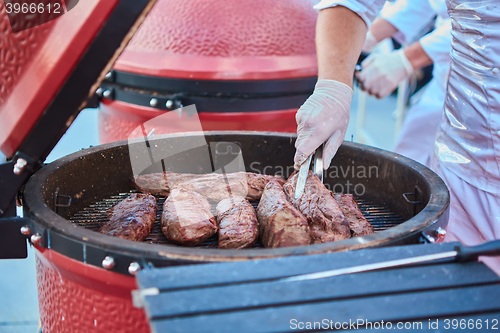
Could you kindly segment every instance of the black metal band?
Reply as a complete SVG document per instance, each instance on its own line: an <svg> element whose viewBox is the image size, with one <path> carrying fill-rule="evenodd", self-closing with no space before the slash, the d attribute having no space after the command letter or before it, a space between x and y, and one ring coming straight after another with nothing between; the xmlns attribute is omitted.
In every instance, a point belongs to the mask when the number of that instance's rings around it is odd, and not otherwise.
<svg viewBox="0 0 500 333"><path fill-rule="evenodd" d="M303 94L306 92L312 92L317 81L317 77L308 77L288 79L268 80L201 80L170 78L137 74L119 71L111 71L108 75L104 83L113 83L120 86L124 86L136 89L142 89L156 92L165 93L181 92L194 95L228 96L241 95L254 95L258 94L269 95L286 95Z"/></svg>
<svg viewBox="0 0 500 333"><path fill-rule="evenodd" d="M301 106L310 95L313 90L302 92L297 94L277 95L236 95L231 97L203 95L192 95L185 93L164 94L141 90L143 91L132 90L119 85L109 84L103 84L101 88L107 97L106 98L141 106L153 107L160 110L168 111L176 108L182 105L188 105L195 104L198 112L222 112L226 113L239 112L250 112L297 109Z"/></svg>

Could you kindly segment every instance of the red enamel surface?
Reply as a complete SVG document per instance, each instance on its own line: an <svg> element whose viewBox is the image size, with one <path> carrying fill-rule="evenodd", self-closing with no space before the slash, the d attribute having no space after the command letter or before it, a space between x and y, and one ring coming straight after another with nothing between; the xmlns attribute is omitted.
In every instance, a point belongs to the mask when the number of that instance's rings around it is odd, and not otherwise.
<svg viewBox="0 0 500 333"><path fill-rule="evenodd" d="M93 39L103 22L115 6L118 0L86 0L79 2L75 8L61 17L42 25L14 34L11 31L3 2L0 2L0 150L7 156L13 155L62 85L87 46Z"/></svg>
<svg viewBox="0 0 500 333"><path fill-rule="evenodd" d="M180 118L173 113L167 126L154 128L157 135L162 134L179 132L200 131L200 124L204 131L234 130L257 131L270 131L296 133L296 124L295 118L296 109L289 110L267 111L263 112L219 113L205 112L199 113L199 124L196 117L188 118ZM142 124L155 117L165 114L165 112L152 108L139 106L118 101L111 101L103 99L100 107L99 120L99 135L101 143L105 143L128 139L130 134L138 127ZM136 131L138 136L142 136L141 131Z"/></svg>
<svg viewBox="0 0 500 333"><path fill-rule="evenodd" d="M133 307L131 296L131 290L138 288L133 277L111 272L82 263L50 250L37 247L36 256L36 273L38 289L39 308L43 333L56 333L79 332L91 333L96 332L137 333L146 333L151 331L144 310Z"/></svg>
<svg viewBox="0 0 500 333"><path fill-rule="evenodd" d="M166 77L223 80L256 80L316 76L317 70L314 36L317 13L312 7L315 1L307 0L250 0L232 1L210 0L159 0L116 63L114 69L140 74Z"/></svg>

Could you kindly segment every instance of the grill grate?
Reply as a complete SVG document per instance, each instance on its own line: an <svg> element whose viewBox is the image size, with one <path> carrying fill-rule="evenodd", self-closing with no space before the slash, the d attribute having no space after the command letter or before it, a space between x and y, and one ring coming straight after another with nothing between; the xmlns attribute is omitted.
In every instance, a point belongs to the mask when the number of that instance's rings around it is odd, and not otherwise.
<svg viewBox="0 0 500 333"><path fill-rule="evenodd" d="M132 193L138 192L133 190L128 193L121 193L93 204L76 213L70 220L74 224L91 230L96 231L106 222L107 216L107 210L126 198ZM404 222L403 219L385 207L376 205L363 199L355 198L361 211L365 217L372 225L376 232L390 228ZM161 231L160 222L160 218L165 197L161 196L156 196L158 205L158 210L155 224L153 229L149 236L143 242L154 244L162 244L175 245L167 240ZM199 248L217 248L218 243L217 238L217 234L197 247ZM259 242L253 247L261 248L262 246ZM257 209L258 201L251 204ZM215 213L215 207L213 207L213 213Z"/></svg>

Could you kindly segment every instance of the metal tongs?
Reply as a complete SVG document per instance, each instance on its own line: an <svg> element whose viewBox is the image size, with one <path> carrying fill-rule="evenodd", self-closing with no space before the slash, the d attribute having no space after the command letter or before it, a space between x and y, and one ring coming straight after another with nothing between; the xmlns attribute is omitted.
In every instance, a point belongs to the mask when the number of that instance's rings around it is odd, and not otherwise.
<svg viewBox="0 0 500 333"><path fill-rule="evenodd" d="M313 154L311 154L301 166L299 172L294 198L297 200L303 195L312 158L313 158ZM324 144L317 148L314 154L314 166L313 169L314 173L319 179L323 184L323 157L322 159L323 152L323 148Z"/></svg>

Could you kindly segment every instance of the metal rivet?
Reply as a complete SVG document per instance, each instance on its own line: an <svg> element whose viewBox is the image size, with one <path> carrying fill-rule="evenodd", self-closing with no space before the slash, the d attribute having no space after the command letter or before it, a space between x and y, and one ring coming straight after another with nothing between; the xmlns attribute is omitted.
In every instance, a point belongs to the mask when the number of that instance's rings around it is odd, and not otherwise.
<svg viewBox="0 0 500 333"><path fill-rule="evenodd" d="M18 175L22 174L21 173L24 169L27 164L27 162L25 159L21 158L18 158L16 162L13 169L14 174Z"/></svg>
<svg viewBox="0 0 500 333"><path fill-rule="evenodd" d="M496 74L495 75L500 73L500 69L498 68L493 68L492 72L494 73L492 74Z"/></svg>
<svg viewBox="0 0 500 333"><path fill-rule="evenodd" d="M430 243L434 243L436 241L435 238L429 235L425 235L425 237Z"/></svg>
<svg viewBox="0 0 500 333"><path fill-rule="evenodd" d="M128 272L132 275L136 275L138 271L142 270L140 264L136 262L131 262L128 268Z"/></svg>
<svg viewBox="0 0 500 333"><path fill-rule="evenodd" d="M21 233L24 235L29 235L31 232L30 228L27 226L22 226L20 229Z"/></svg>
<svg viewBox="0 0 500 333"><path fill-rule="evenodd" d="M113 71L112 73L111 71L107 73L105 77L105 78L109 80L113 80Z"/></svg>
<svg viewBox="0 0 500 333"><path fill-rule="evenodd" d="M167 100L166 104L165 105L167 109L172 110L175 106L176 102L175 104L175 101L171 100Z"/></svg>
<svg viewBox="0 0 500 333"><path fill-rule="evenodd" d="M435 232L437 237L438 238L440 239L445 237L446 235L446 230L442 229L444 228L438 227Z"/></svg>
<svg viewBox="0 0 500 333"><path fill-rule="evenodd" d="M103 260L102 263L102 267L106 269L111 269L115 267L115 262L114 258L110 256L106 256Z"/></svg>
<svg viewBox="0 0 500 333"><path fill-rule="evenodd" d="M100 87L96 90L96 94L100 97L104 96L103 95L103 91L102 87Z"/></svg>
<svg viewBox="0 0 500 333"><path fill-rule="evenodd" d="M156 107L158 104L158 100L156 98L152 98L149 103L151 107Z"/></svg>
<svg viewBox="0 0 500 333"><path fill-rule="evenodd" d="M37 244L37 245L41 244L42 238L42 236L38 233L35 234L31 236L31 241L33 244Z"/></svg>
<svg viewBox="0 0 500 333"><path fill-rule="evenodd" d="M103 97L106 98L110 98L112 95L112 91L110 90L105 90L103 93Z"/></svg>

